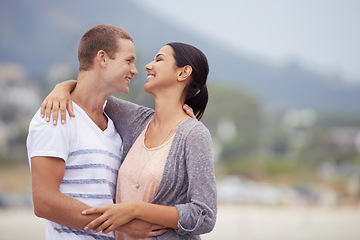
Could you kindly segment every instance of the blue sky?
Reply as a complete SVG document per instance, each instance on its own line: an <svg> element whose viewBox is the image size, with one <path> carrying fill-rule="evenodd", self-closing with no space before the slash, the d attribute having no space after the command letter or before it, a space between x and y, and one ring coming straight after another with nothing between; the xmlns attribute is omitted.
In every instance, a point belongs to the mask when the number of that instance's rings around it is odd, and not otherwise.
<svg viewBox="0 0 360 240"><path fill-rule="evenodd" d="M251 57L268 61L276 65L286 64L290 62L296 62L306 67L324 74L336 74L351 82L360 82L360 20L360 1L354 0L248 0L223 0L219 1L209 0L188 0L176 1L154 0L132 0L165 21L170 21L189 31L203 35L230 47Z"/></svg>

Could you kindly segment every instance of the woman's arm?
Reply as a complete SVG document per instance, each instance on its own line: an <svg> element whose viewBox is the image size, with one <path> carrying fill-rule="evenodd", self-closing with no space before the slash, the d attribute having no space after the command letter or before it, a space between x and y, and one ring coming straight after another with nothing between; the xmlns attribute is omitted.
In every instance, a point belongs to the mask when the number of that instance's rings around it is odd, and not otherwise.
<svg viewBox="0 0 360 240"><path fill-rule="evenodd" d="M147 122L152 115L151 115L154 111L153 109L146 107L127 101L111 96L107 100L104 110L108 117L113 121L116 128L121 137L125 138L130 139L129 134L131 135L138 130L143 131L141 126ZM141 129L137 128L140 127Z"/></svg>
<svg viewBox="0 0 360 240"><path fill-rule="evenodd" d="M206 127L199 123L196 127L193 128L186 138L185 146L186 172L188 179L188 186L186 196L189 202L175 205L179 214L178 230L176 230L178 235L198 235L210 232L214 227L216 221L217 209L217 198L215 176L211 137L210 133Z"/></svg>
<svg viewBox="0 0 360 240"><path fill-rule="evenodd" d="M41 116L44 118L46 115L46 121L50 121L51 110L53 113L53 124L56 125L58 117L58 111L60 107L61 121L63 125L66 121L66 110L68 110L70 116L75 117L73 109L71 96L71 92L75 89L77 82L76 80L68 80L55 85L54 88L44 100L41 105ZM129 106L129 110L134 110L134 108L140 108L141 106L134 104L125 104L130 102L122 100L116 101L114 97L110 97L107 106L105 110L111 119L114 114L111 106L115 104L116 106L116 111L124 112ZM195 118L192 108L185 104L183 107L184 112L186 112L190 117ZM121 114L124 116L128 116L128 114Z"/></svg>
<svg viewBox="0 0 360 240"><path fill-rule="evenodd" d="M113 231L117 229L123 225L134 219L138 219L155 224L170 228L177 229L177 225L179 217L176 207L159 205L143 202L125 202L123 203L115 204L92 208L81 212L86 215L93 214L100 214L102 215L85 226L85 230L93 229L96 232L102 231L106 233Z"/></svg>
<svg viewBox="0 0 360 240"><path fill-rule="evenodd" d="M72 101L70 93L75 89L77 82L76 80L70 80L57 84L50 94L45 98L41 105L41 116L44 117L46 116L46 121L50 121L51 110L53 110L53 116L54 122L52 123L56 126L58 117L58 110L60 107L61 119L62 124L64 124L66 120L66 109L68 109L69 114L71 117L75 117L73 110Z"/></svg>

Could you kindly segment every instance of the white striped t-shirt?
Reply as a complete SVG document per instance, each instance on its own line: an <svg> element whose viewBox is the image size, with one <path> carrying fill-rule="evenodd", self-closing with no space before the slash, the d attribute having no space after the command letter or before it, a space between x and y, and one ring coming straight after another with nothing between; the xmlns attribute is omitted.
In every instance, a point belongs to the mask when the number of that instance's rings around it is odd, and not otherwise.
<svg viewBox="0 0 360 240"><path fill-rule="evenodd" d="M108 125L106 130L102 131L88 116L80 107L73 102L74 111L77 117L72 118L67 114L66 123L55 126L51 123L46 122L40 115L40 110L35 115L30 124L27 143L29 162L33 156L44 156L61 158L66 162L64 178L60 186L60 191L85 203L92 207L113 204L115 201L115 194L118 171L120 166L122 149L122 141L114 126L112 120L108 117ZM114 239L114 233L107 234L87 232L81 230L69 228L47 220L46 233L46 239Z"/></svg>

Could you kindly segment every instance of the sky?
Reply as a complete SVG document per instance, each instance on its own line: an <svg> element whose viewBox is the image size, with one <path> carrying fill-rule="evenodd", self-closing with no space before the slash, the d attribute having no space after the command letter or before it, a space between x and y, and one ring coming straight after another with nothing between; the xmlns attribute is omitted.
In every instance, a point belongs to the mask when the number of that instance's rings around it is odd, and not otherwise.
<svg viewBox="0 0 360 240"><path fill-rule="evenodd" d="M207 37L251 57L265 60L276 65L281 65L295 62L310 69L324 74L337 75L350 82L360 83L360 1L356 0L220 0L188 0L176 1L154 0L132 0L137 4L156 15L161 19L180 25L184 29Z"/></svg>

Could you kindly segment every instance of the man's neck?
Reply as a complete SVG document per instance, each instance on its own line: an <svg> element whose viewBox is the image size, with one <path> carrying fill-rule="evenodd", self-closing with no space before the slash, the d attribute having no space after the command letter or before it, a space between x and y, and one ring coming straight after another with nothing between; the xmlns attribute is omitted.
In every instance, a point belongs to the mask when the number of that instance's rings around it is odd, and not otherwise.
<svg viewBox="0 0 360 240"><path fill-rule="evenodd" d="M105 130L107 126L107 119L103 112L103 107L108 96L105 89L99 88L99 84L96 84L97 79L90 78L84 79L79 75L78 81L77 85L72 93L72 100L86 112L87 114L100 129Z"/></svg>

